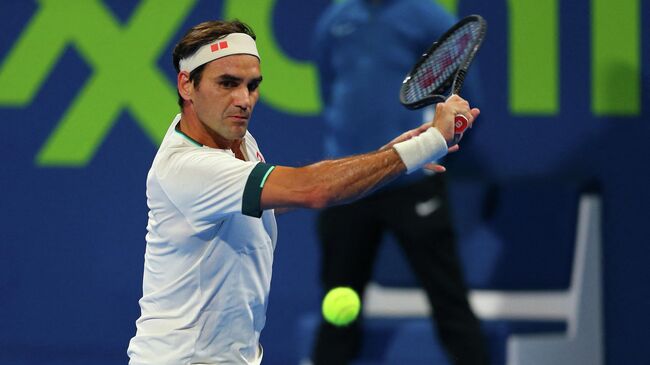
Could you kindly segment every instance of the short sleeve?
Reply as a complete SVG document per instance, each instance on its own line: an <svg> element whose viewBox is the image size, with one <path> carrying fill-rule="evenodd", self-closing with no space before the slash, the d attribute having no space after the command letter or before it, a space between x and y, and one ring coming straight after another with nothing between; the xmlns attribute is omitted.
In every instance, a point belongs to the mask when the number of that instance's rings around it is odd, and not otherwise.
<svg viewBox="0 0 650 365"><path fill-rule="evenodd" d="M196 230L203 230L208 228L224 217L230 214L244 214L257 217L261 216L260 201L261 191L265 179L274 166L254 161L242 161L224 151L204 148L189 153L179 153L169 156L168 163L163 167L157 166L156 173L161 186L170 200Z"/></svg>
<svg viewBox="0 0 650 365"><path fill-rule="evenodd" d="M247 180L243 194L242 209L242 214L259 218L262 214L260 203L261 201L261 193L267 178L275 166L260 162L253 169L249 175Z"/></svg>

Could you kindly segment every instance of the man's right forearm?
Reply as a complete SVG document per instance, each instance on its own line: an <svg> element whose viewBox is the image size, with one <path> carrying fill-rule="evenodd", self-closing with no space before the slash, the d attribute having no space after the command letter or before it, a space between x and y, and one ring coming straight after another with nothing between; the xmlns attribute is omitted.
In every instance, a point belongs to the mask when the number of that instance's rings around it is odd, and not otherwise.
<svg viewBox="0 0 650 365"><path fill-rule="evenodd" d="M295 206L314 208L320 208L357 199L391 180L408 169L412 171L419 168L424 164L445 155L447 151L446 142L437 130L431 128L419 136L396 144L392 148L366 154L334 160L328 160L299 168L277 167L269 177L262 193L262 208L273 208Z"/></svg>
<svg viewBox="0 0 650 365"><path fill-rule="evenodd" d="M356 199L391 180L407 169L394 148L335 160L327 160L300 168L276 167L267 180L263 190L261 204L263 209L298 206L298 207L319 208L337 204Z"/></svg>

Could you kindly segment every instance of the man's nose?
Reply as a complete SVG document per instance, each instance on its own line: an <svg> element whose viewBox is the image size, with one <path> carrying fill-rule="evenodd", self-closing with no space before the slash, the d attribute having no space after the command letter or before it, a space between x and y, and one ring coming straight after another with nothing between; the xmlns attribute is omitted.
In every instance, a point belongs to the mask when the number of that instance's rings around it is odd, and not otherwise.
<svg viewBox="0 0 650 365"><path fill-rule="evenodd" d="M250 93L247 87L240 87L236 89L233 96L233 100L235 105L243 110L247 110L250 108L251 102L250 97Z"/></svg>

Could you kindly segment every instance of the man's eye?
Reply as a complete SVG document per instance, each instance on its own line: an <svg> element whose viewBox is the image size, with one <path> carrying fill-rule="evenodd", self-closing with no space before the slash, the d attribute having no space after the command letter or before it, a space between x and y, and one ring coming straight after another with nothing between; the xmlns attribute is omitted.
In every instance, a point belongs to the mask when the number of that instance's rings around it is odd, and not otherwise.
<svg viewBox="0 0 650 365"><path fill-rule="evenodd" d="M222 87L228 88L232 88L237 86L237 83L233 81L223 81L220 83Z"/></svg>
<svg viewBox="0 0 650 365"><path fill-rule="evenodd" d="M253 82L248 85L249 92L250 91L254 91L259 87L260 83L261 82Z"/></svg>

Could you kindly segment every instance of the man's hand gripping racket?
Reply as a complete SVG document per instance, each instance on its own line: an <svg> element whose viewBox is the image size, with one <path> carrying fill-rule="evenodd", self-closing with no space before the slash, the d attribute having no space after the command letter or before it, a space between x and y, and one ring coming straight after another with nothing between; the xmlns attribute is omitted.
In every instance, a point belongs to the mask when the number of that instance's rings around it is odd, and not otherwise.
<svg viewBox="0 0 650 365"><path fill-rule="evenodd" d="M481 16L472 15L462 19L438 39L421 57L403 81L400 91L400 102L409 109L418 109L433 104L444 102L451 95L458 94L462 87L468 69L485 36L487 24ZM456 114L454 122L454 137L448 146L453 146L457 144L470 124L467 118L461 114ZM450 89L450 95L444 95Z"/></svg>

